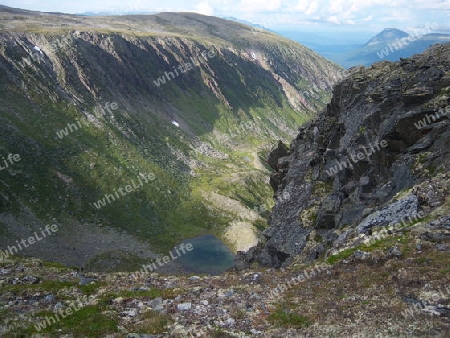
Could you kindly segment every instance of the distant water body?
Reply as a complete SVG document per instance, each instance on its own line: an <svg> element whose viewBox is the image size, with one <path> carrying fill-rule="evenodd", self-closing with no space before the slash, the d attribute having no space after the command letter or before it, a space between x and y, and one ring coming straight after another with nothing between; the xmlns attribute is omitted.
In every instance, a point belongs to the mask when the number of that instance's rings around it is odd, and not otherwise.
<svg viewBox="0 0 450 338"><path fill-rule="evenodd" d="M218 275L223 273L234 265L234 255L222 241L213 235L203 235L191 239L187 239L183 241L176 246L178 249L181 243L187 244L191 243L193 247L193 250L181 255L176 261L189 273Z"/></svg>

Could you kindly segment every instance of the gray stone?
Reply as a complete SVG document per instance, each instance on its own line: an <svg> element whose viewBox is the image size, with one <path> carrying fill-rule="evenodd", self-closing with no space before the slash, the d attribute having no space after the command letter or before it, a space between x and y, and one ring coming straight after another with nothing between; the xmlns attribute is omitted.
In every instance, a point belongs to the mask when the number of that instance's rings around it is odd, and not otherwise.
<svg viewBox="0 0 450 338"><path fill-rule="evenodd" d="M163 301L161 297L157 297L159 298L156 298L148 302L148 305L152 308L157 308L155 307L159 306L163 304Z"/></svg>
<svg viewBox="0 0 450 338"><path fill-rule="evenodd" d="M232 290L228 290L225 292L225 296L230 297L234 295L234 290L230 289Z"/></svg>
<svg viewBox="0 0 450 338"><path fill-rule="evenodd" d="M153 310L158 312L162 312L164 311L164 307L163 305L160 305L156 306Z"/></svg>
<svg viewBox="0 0 450 338"><path fill-rule="evenodd" d="M370 258L370 253L364 251L358 250L354 252L349 258L353 260L360 260L362 261L367 259Z"/></svg>
<svg viewBox="0 0 450 338"><path fill-rule="evenodd" d="M368 185L370 182L370 178L366 176L362 177L361 177L359 181L359 184L362 186Z"/></svg>
<svg viewBox="0 0 450 338"><path fill-rule="evenodd" d="M186 311L191 310L192 306L192 303L188 302L190 303L185 303L179 304L177 305L177 309L180 311Z"/></svg>
<svg viewBox="0 0 450 338"><path fill-rule="evenodd" d="M422 234L421 233L421 238L422 240L431 242L438 243L448 240L450 238L450 234L443 233L437 232L429 232L429 231Z"/></svg>
<svg viewBox="0 0 450 338"><path fill-rule="evenodd" d="M120 313L124 316L131 317L136 317L138 313L138 310L134 308L130 308L132 309L127 309L124 311Z"/></svg>
<svg viewBox="0 0 450 338"><path fill-rule="evenodd" d="M235 325L236 321L232 318L228 318L226 321L226 325L232 327Z"/></svg>
<svg viewBox="0 0 450 338"><path fill-rule="evenodd" d="M397 246L395 246L388 249L387 256L388 258L393 257L401 257L403 254Z"/></svg>
<svg viewBox="0 0 450 338"><path fill-rule="evenodd" d="M409 215L411 217L417 215L418 209L418 197L414 195L410 195L405 198L399 201L393 203L382 209L373 213L364 219L357 227L357 233L368 233L371 228L375 226L382 226L393 225L399 223L403 220L407 220Z"/></svg>
<svg viewBox="0 0 450 338"><path fill-rule="evenodd" d="M52 294L47 295L44 299L44 302L48 303L52 302L55 298L56 297Z"/></svg>
<svg viewBox="0 0 450 338"><path fill-rule="evenodd" d="M79 285L87 285L92 283L93 281L94 283L94 279L85 277L81 275Z"/></svg>
<svg viewBox="0 0 450 338"><path fill-rule="evenodd" d="M54 307L54 309L55 311L63 309L65 306L60 302L58 302Z"/></svg>
<svg viewBox="0 0 450 338"><path fill-rule="evenodd" d="M436 247L437 250L442 251L446 251L448 250L448 246L445 244L438 244Z"/></svg>

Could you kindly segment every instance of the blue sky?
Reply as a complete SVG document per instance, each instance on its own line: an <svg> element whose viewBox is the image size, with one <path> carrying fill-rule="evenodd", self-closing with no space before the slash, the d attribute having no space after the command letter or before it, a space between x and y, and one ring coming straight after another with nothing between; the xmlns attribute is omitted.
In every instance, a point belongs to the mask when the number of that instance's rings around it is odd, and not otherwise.
<svg viewBox="0 0 450 338"><path fill-rule="evenodd" d="M411 32L414 28L423 26L427 24L436 23L442 32L450 32L450 0L290 0L286 1L276 0L194 0L189 2L178 0L133 0L129 1L111 0L0 0L1 5L20 8L43 11L55 11L69 13L81 13L91 11L105 11L117 13L144 11L149 12L176 11L187 11L223 17L230 16L260 24L273 30L290 29L309 31L324 31L337 29L351 33L362 30L377 32L387 27L395 27Z"/></svg>

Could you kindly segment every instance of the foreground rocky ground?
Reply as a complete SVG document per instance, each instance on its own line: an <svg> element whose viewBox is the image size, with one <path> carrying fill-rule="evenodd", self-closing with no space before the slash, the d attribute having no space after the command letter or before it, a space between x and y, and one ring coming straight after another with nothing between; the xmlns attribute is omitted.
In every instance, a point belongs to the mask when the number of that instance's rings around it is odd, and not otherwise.
<svg viewBox="0 0 450 338"><path fill-rule="evenodd" d="M384 238L367 236L368 244L352 245L310 266L303 266L298 263L283 269L253 269L216 276L166 276L155 273L134 280L129 273L80 273L72 269L35 259L15 258L0 262L0 336L8 337L191 337L333 337L445 337L450 335L450 257L450 216L438 215L445 209L439 209L434 221L423 221L401 229L394 230ZM45 323L46 328L36 329L37 323ZM304 278L294 280L302 273Z"/></svg>

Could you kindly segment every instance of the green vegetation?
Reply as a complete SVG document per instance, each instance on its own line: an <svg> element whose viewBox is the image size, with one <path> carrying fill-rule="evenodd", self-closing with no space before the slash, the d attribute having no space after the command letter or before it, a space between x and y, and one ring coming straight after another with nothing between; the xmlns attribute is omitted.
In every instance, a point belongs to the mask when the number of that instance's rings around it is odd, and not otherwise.
<svg viewBox="0 0 450 338"><path fill-rule="evenodd" d="M47 280L42 283L32 284L24 284L8 285L2 288L3 292L11 292L17 295L22 295L27 293L33 290L41 290L50 293L55 293L63 289L73 287L78 284L75 282L64 281L54 280Z"/></svg>
<svg viewBox="0 0 450 338"><path fill-rule="evenodd" d="M222 328L216 328L211 334L211 338L233 338L234 336L230 334L225 332Z"/></svg>
<svg viewBox="0 0 450 338"><path fill-rule="evenodd" d="M310 325L310 323L308 319L304 317L294 313L286 311L283 307L278 307L275 311L270 314L268 318L269 322L277 326L281 327L298 329L306 327Z"/></svg>
<svg viewBox="0 0 450 338"><path fill-rule="evenodd" d="M145 312L140 322L136 325L131 328L132 332L136 333L151 334L161 334L167 331L167 326L171 320L170 315L151 310Z"/></svg>
<svg viewBox="0 0 450 338"><path fill-rule="evenodd" d="M77 337L99 337L118 332L118 322L111 315L103 314L104 310L100 305L89 305L83 307L62 319L40 331L33 327L28 330L28 333L35 333L39 332L52 334L56 334L59 332L63 332L67 334L71 334ZM55 316L55 314L51 312L46 311L37 314L36 319L43 321L47 317Z"/></svg>
<svg viewBox="0 0 450 338"><path fill-rule="evenodd" d="M341 260L343 260L347 258L353 254L354 252L358 250L359 249L355 247L353 248L349 248L342 251L337 254L329 256L326 261L329 264L333 264Z"/></svg>
<svg viewBox="0 0 450 338"><path fill-rule="evenodd" d="M264 231L267 227L268 226L267 222L261 220L257 220L253 222L253 224L257 230L261 231L260 232Z"/></svg>
<svg viewBox="0 0 450 338"><path fill-rule="evenodd" d="M60 263L56 262L53 262L45 261L42 263L44 267L49 268L54 268L60 271L70 271L71 269L71 268L64 265Z"/></svg>
<svg viewBox="0 0 450 338"><path fill-rule="evenodd" d="M416 263L419 265L425 265L429 263L430 261L431 260L425 257L419 257L417 258L416 259Z"/></svg>
<svg viewBox="0 0 450 338"><path fill-rule="evenodd" d="M408 244L409 238L409 237L405 235L400 235L402 236L389 236L385 238L374 241L369 245L364 245L359 248L364 251L385 250L395 245L402 244Z"/></svg>
<svg viewBox="0 0 450 338"><path fill-rule="evenodd" d="M84 294L89 296L97 292L100 287L101 286L106 284L104 283L103 283L96 282L92 283L84 285L78 285L78 289L80 289L83 293Z"/></svg>
<svg viewBox="0 0 450 338"><path fill-rule="evenodd" d="M313 186L313 193L316 194L320 194L321 196L325 196L330 193L332 192L333 185L333 181L331 180L327 181L314 181Z"/></svg>
<svg viewBox="0 0 450 338"><path fill-rule="evenodd" d="M252 157L250 151L270 141L268 131L278 132L278 126L271 124L268 119L272 113L274 117L287 116L286 121L292 129L305 120L291 108L275 109L268 107L255 109L250 116L241 111L234 118L230 118L230 110L217 102L212 96L201 97L192 88L190 95L182 94L173 98L174 104L180 107L194 107L182 116L197 135L205 135L205 139L230 156L229 164L242 170L242 178L234 183L229 179L230 167L221 160L199 156L208 166L200 171L201 179L194 179L183 173L184 167L169 150L167 146L174 147L189 156L193 154L189 147L189 141L184 133L155 116L150 124L141 122L142 117L130 115L121 109L115 112L116 120L124 130L133 130L135 138L124 138L122 133L110 119L95 113L102 102L92 104L88 111L97 116L103 127L99 128L88 122L73 106L62 102L56 103L47 102L42 96L34 98L46 113L45 130L41 129L42 117L34 113L32 108L23 104L18 92L15 104L23 116L30 116L26 124L7 112L0 112L0 116L7 117L17 128L16 133L10 133L7 142L0 145L7 152L22 154L23 160L14 167L17 174L4 189L13 196L10 211L21 200L28 200L29 188L33 187L36 203L26 203L39 217L47 221L54 218L61 221L72 218L95 224L107 224L135 235L150 242L158 250L167 251L180 240L207 232L212 232L218 235L235 215L222 215L211 210L205 205L202 192L206 190L217 190L226 196L236 199L251 208L270 202L272 193L269 186L264 183L267 172L244 174L253 168L241 159L245 156ZM154 173L157 179L97 210L92 204L137 180L141 173ZM225 134L231 133L230 144L224 144L207 135L211 131L198 122L199 116L207 123L214 124L214 129ZM55 133L78 120L82 121L83 127L60 140ZM253 130L242 129L243 123L259 121L257 117L261 117L260 128L270 128L260 134ZM39 155L16 146L31 143L31 139L39 145ZM244 89L235 100L238 105L251 105ZM234 142L246 147L249 152L236 152ZM163 91L179 90L171 82ZM26 175L28 184L22 184ZM269 99L270 104L275 104L274 99ZM3 82L3 87L9 86Z"/></svg>

